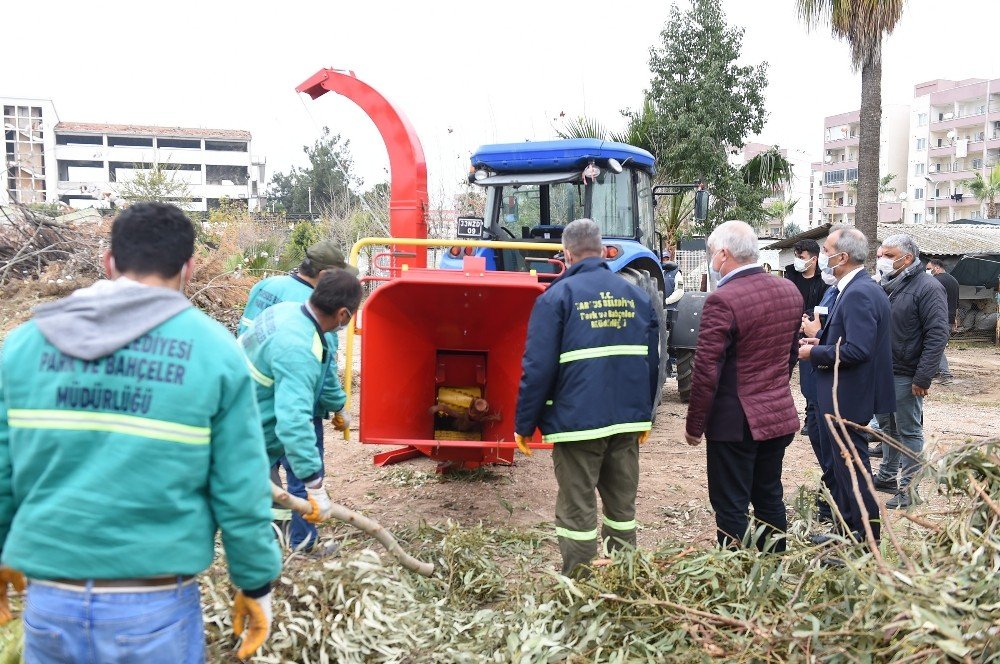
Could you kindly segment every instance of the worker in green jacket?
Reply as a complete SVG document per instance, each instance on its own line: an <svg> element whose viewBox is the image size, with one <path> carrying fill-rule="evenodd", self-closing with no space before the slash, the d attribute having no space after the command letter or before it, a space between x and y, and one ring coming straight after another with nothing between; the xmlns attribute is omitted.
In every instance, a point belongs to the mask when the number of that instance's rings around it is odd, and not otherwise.
<svg viewBox="0 0 1000 664"><path fill-rule="evenodd" d="M288 302L273 305L258 316L249 330L239 337L251 375L255 382L261 422L270 464L285 456L294 474L304 482L307 498L315 508L307 520L313 523L329 518L330 500L323 486L323 461L316 444L313 414L333 359L325 335L345 328L360 304L362 291L358 278L344 270L327 270L319 279L308 301L303 304Z"/></svg>
<svg viewBox="0 0 1000 664"><path fill-rule="evenodd" d="M344 269L355 276L358 269L347 264L344 255L333 241L323 240L310 246L296 272L269 277L258 282L252 289L238 327L238 334L243 335L263 311L276 304L284 302L304 303L309 299L321 275L332 269ZM331 361L324 377L323 386L313 414L313 422L316 444L321 459L324 453L324 422L329 413L335 413L332 422L337 431L349 431L351 417L345 409L346 397L337 374L336 358L338 349L338 335L329 331L324 335ZM271 511L277 526L287 535L289 544L293 550L312 551L318 539L317 527L296 512L276 506ZM282 455L271 469L272 482L281 485L279 468L284 468L287 489L290 494L305 499L307 494L303 481L295 475L286 457Z"/></svg>
<svg viewBox="0 0 1000 664"><path fill-rule="evenodd" d="M280 553L270 530L268 466L251 379L239 348L225 328L194 308L182 292L193 267L194 227L179 208L166 204L141 202L121 213L113 224L104 267L111 278L36 309L34 319L10 332L0 352L0 562L0 619L7 615L6 582L22 583L18 570L30 580L24 616L24 655L27 662L65 663L128 661L185 663L204 662L204 641L197 575L212 564L216 533L220 531L231 578L238 591L233 614L234 632L245 635L238 656L249 657L266 639L271 621L270 585L280 572Z"/></svg>

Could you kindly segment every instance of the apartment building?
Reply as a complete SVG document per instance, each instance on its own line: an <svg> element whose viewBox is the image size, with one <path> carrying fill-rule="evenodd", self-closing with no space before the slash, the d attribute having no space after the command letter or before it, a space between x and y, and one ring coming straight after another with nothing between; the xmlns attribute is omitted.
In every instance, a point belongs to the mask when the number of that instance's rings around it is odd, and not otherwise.
<svg viewBox="0 0 1000 664"><path fill-rule="evenodd" d="M824 119L824 133L822 171L822 199L821 212L823 221L833 223L854 223L857 190L860 125L860 110L829 116ZM904 194L901 198L906 180L909 137L909 106L883 103L880 134L879 173L881 179L891 173L896 176L889 186L898 191L880 193L879 223L902 222Z"/></svg>
<svg viewBox="0 0 1000 664"><path fill-rule="evenodd" d="M967 183L977 172L986 176L989 170L1000 161L1000 80L968 79L959 81L940 79L916 84L909 122L909 153L907 179L907 223L933 222L944 223L960 219L982 219L984 212L982 203L969 192Z"/></svg>
<svg viewBox="0 0 1000 664"><path fill-rule="evenodd" d="M259 209L266 184L266 160L251 153L251 133L242 130L61 122L51 101L0 98L4 111L6 185L0 192L0 202L12 200L24 203L61 202L77 208L93 207L106 208L121 200L124 186L141 173L160 167L173 182L180 183L175 199L178 204L192 211L205 211L219 205L223 199L244 202L250 210Z"/></svg>

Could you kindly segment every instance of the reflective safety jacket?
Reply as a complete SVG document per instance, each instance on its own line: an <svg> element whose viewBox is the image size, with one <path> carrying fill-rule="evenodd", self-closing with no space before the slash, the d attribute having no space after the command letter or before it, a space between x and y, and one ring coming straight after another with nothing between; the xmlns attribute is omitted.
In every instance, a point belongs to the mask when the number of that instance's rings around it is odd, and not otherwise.
<svg viewBox="0 0 1000 664"><path fill-rule="evenodd" d="M247 591L263 588L280 573L281 559L271 530L268 468L251 379L239 348L224 327L189 305L164 321L150 320L171 303L166 289L100 282L82 292L101 292L86 298L80 292L45 307L64 306L65 334L48 341L38 317L11 332L0 350L0 543L2 562L36 579L121 579L168 575L195 575L213 562L216 530L220 531L233 584ZM83 358L69 354L79 339L104 340L117 335L118 341ZM155 305L142 311L143 301ZM121 330L136 330L131 338Z"/></svg>
<svg viewBox="0 0 1000 664"><path fill-rule="evenodd" d="M554 443L596 439L622 433L648 431L651 427L651 418L658 378L659 321L645 292L611 271L603 260L595 257L585 259L573 265L537 299L529 320L514 430L525 437L540 428L544 442Z"/></svg>
<svg viewBox="0 0 1000 664"><path fill-rule="evenodd" d="M255 319L266 309L281 302L306 303L314 291L313 286L295 274L288 274L269 277L260 281L251 289L246 306L239 322L237 330L238 335L242 335L252 326ZM331 359L322 390L314 412L315 416L326 418L330 412L336 412L342 409L346 402L346 395L341 385L337 370L336 359L339 345L336 333L330 331L324 335Z"/></svg>
<svg viewBox="0 0 1000 664"><path fill-rule="evenodd" d="M258 316L249 330L239 337L251 374L256 384L256 393L267 450L272 466L282 455L287 456L295 476L307 483L321 476L322 462L316 444L316 433L312 422L314 406L318 400L332 359L323 332L305 304L286 302L269 307Z"/></svg>

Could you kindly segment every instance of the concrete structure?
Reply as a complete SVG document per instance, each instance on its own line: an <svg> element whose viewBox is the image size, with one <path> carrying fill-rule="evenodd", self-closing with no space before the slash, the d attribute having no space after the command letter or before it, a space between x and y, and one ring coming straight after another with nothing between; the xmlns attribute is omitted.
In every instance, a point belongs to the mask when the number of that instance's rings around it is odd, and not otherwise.
<svg viewBox="0 0 1000 664"><path fill-rule="evenodd" d="M251 154L251 133L238 130L60 122L51 101L0 98L4 111L7 184L0 192L0 202L14 200L21 203L62 202L76 208L93 207L105 208L121 199L125 184L142 172L148 173L157 167L167 172L168 178L185 186L176 202L189 210L203 211L219 205L221 200L244 201L250 210L259 209L266 182L266 161Z"/></svg>
<svg viewBox="0 0 1000 664"><path fill-rule="evenodd" d="M961 219L980 219L984 216L983 203L970 194L966 183L978 172L986 176L989 170L1000 161L1000 80L968 79L959 81L940 79L916 84L909 126L910 155L908 161L906 223L936 222L943 223Z"/></svg>
<svg viewBox="0 0 1000 664"><path fill-rule="evenodd" d="M824 174L822 162L811 162L810 167L809 196L808 213L808 228L814 228L824 223L823 216L824 199L823 184Z"/></svg>
<svg viewBox="0 0 1000 664"><path fill-rule="evenodd" d="M821 168L823 176L822 187L822 221L834 223L854 223L858 172L860 125L860 109L824 118L824 154ZM908 147L908 128L909 106L883 103L880 136L879 172L880 178L893 173L896 177L890 185L901 192L906 178ZM879 223L892 223L902 221L902 207L898 193L880 195Z"/></svg>

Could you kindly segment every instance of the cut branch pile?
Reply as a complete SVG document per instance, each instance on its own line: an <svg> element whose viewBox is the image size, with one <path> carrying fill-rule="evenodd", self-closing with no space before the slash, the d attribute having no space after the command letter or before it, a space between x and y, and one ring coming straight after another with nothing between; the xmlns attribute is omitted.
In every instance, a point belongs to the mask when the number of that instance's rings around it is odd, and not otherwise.
<svg viewBox="0 0 1000 664"><path fill-rule="evenodd" d="M35 212L24 206L0 207L0 287L16 280L38 279L46 273L52 274L54 266L60 278L70 281L97 279L101 272L100 257L107 238L107 227L90 224L72 225L60 223L57 219Z"/></svg>

